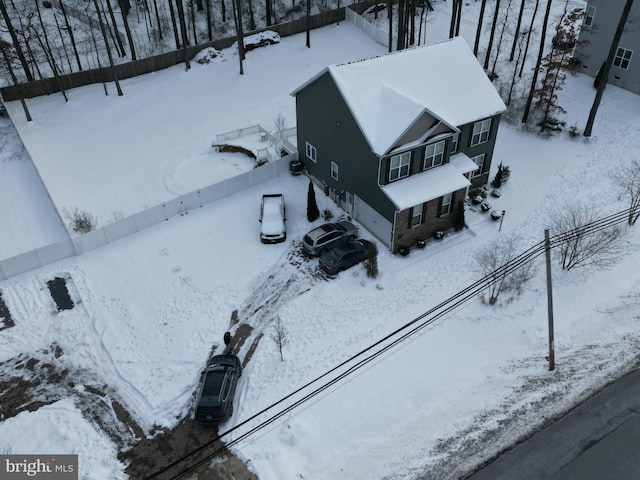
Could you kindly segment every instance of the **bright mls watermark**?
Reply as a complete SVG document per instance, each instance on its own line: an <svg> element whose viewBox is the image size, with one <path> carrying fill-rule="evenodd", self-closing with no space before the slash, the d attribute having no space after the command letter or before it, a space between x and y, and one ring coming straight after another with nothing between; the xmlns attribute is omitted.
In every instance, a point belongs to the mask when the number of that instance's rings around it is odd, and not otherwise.
<svg viewBox="0 0 640 480"><path fill-rule="evenodd" d="M0 479L5 480L39 479L54 480L78 480L78 455L22 455L12 454L10 455L0 455Z"/></svg>

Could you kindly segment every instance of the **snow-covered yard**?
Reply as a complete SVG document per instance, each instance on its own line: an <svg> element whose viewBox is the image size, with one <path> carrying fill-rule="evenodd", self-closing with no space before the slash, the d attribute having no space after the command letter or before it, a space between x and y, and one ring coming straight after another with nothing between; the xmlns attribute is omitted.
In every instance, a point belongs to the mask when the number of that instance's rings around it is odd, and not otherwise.
<svg viewBox="0 0 640 480"><path fill-rule="evenodd" d="M218 431L233 427L448 299L478 278L473 266L477 250L499 236L518 232L523 250L542 239L551 209L575 200L602 210L603 216L627 207L606 174L640 152L640 97L611 86L607 88L590 141L562 134L546 139L502 122L497 142L493 171L501 160L513 173L492 207L507 211L501 228L484 213L467 211L468 229L402 258L380 249L378 279L369 279L360 265L329 281L315 274L315 264L298 256L300 237L315 225L306 220L307 179L287 174L85 254L0 282L0 289L16 326L0 331L0 369L3 379L36 375L39 367L17 369L17 358L33 358L69 372L64 389L32 388L32 394L49 405L9 417L0 409L0 451L15 453L79 453L81 479L125 478L114 441L86 417L86 389L98 385L107 393L100 403L122 405L146 434L175 425L182 416L190 414L200 372L214 344L220 346L235 309L240 320L265 333L242 375L233 418ZM262 480L408 478L421 474L431 478L455 478L636 364L639 339L640 235L636 227L627 227L625 253L608 268L564 271L553 263L556 337L556 371L547 371L547 304L543 266L522 294L491 307L474 297L264 429L233 446ZM294 100L288 93L327 65L378 55L386 51L347 22L312 31L312 49L305 48L303 35L285 38L279 44L249 52L242 77L232 50L224 51L228 61L194 66L187 73L181 66L123 82L124 97L104 96L101 84L69 92L69 103L58 95L28 101L34 122L23 121L17 102L7 106L57 208L80 206L107 222L116 211L126 215L169 199L179 191L215 182L220 171L202 167L216 134L255 124L269 128L280 113L294 126ZM40 219L51 215L46 194L40 194L24 220L7 214L7 256L55 240L60 228ZM269 246L259 244L258 206L262 193L284 192L287 203L288 242ZM594 92L591 77L570 77L560 96L568 124L584 125ZM12 204L10 183L29 169L27 161L5 161L0 162L2 216ZM45 283L56 276L66 277L76 307L57 313ZM280 316L290 338L282 362L270 335L273 318ZM247 423L226 438L232 441L276 411ZM340 212L322 192L317 192L320 208ZM462 34L471 44L474 32L471 24ZM24 180L24 189L42 190Z"/></svg>

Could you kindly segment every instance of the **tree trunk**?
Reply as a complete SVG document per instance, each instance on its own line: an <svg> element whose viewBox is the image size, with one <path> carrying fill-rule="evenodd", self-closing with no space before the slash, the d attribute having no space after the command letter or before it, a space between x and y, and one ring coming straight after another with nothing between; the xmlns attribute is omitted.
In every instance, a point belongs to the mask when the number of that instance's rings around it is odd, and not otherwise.
<svg viewBox="0 0 640 480"><path fill-rule="evenodd" d="M583 135L586 137L590 137L595 119L602 97L615 56L619 43L621 37L631 9L634 0L627 0L617 27L602 74L602 78L598 86L595 98L590 111Z"/></svg>
<svg viewBox="0 0 640 480"><path fill-rule="evenodd" d="M393 18L393 14L392 10L393 4L392 0L387 0L388 20L389 20L388 31L388 49L389 53L393 51Z"/></svg>
<svg viewBox="0 0 640 480"><path fill-rule="evenodd" d="M478 23L477 27L475 40L474 45L474 54L477 58L479 43L482 27L484 14L487 0L482 0Z"/></svg>
<svg viewBox="0 0 640 480"><path fill-rule="evenodd" d="M498 13L499 15L500 0L496 0L496 2L494 14L489 42L489 43L485 57L483 68L486 70L488 69L489 62L494 39L495 31L497 23Z"/></svg>
<svg viewBox="0 0 640 480"><path fill-rule="evenodd" d="M515 31L511 50L509 60L510 62L513 61L517 42L520 31L523 14L525 4L525 0L521 0L521 3Z"/></svg>
<svg viewBox="0 0 640 480"><path fill-rule="evenodd" d="M518 77L521 78L523 73L523 69L527 58L531 35L532 34L534 22L536 17L539 5L539 0L536 0L536 2L532 16L528 32L527 33L527 39L524 53Z"/></svg>
<svg viewBox="0 0 640 480"><path fill-rule="evenodd" d="M37 37L44 51L52 71L57 84L61 91L66 102L68 101L68 97L60 79L58 69L53 54L48 37L48 34L43 21L40 8L39 2L35 2L39 21L42 30L42 34L44 38L44 45L41 39Z"/></svg>
<svg viewBox="0 0 640 480"><path fill-rule="evenodd" d="M190 62L189 62L187 46L188 42L188 38L186 22L182 0L176 0L176 11L180 25L180 30L182 37L183 48L185 65L186 70L190 70Z"/></svg>
<svg viewBox="0 0 640 480"><path fill-rule="evenodd" d="M157 4L157 0L153 0L157 26L159 39L161 40L163 39L162 26L160 19L160 17Z"/></svg>
<svg viewBox="0 0 640 480"><path fill-rule="evenodd" d="M83 71L82 67L79 54L75 40L74 33L73 35L73 30L70 25L66 11L62 0L59 0L59 5L64 18L65 22L66 29L70 37L70 39L76 60L79 71Z"/></svg>
<svg viewBox="0 0 640 480"><path fill-rule="evenodd" d="M248 4L249 12L249 18L250 24L249 26L251 31L255 30L256 29L256 25L254 15L252 0L247 0Z"/></svg>
<svg viewBox="0 0 640 480"><path fill-rule="evenodd" d="M129 25L127 16L121 8L122 19L130 49L131 55L131 60L133 61L137 60L137 58L133 38L132 33Z"/></svg>
<svg viewBox="0 0 640 480"><path fill-rule="evenodd" d="M310 35L311 23L310 18L311 4L311 0L306 0L306 47L310 49Z"/></svg>
<svg viewBox="0 0 640 480"><path fill-rule="evenodd" d="M503 40L504 31L505 31L509 16L512 0L508 0L508 3L506 9L500 34L496 51L496 54L492 68L491 77L494 79L495 71Z"/></svg>
<svg viewBox="0 0 640 480"><path fill-rule="evenodd" d="M406 23L406 4L407 0L398 0L398 19L397 38L397 42L396 46L398 51L405 49Z"/></svg>
<svg viewBox="0 0 640 480"><path fill-rule="evenodd" d="M105 26L105 22L103 20L101 11L98 5L98 0L93 0L94 6L96 10L99 21L101 32L103 36L104 41L107 52L111 70L117 90L119 96L123 95L114 65L111 49L109 45Z"/></svg>
<svg viewBox="0 0 640 480"><path fill-rule="evenodd" d="M213 32L212 28L213 22L213 18L211 4L211 0L206 0L206 14L207 22L208 40L211 41L213 40Z"/></svg>
<svg viewBox="0 0 640 480"><path fill-rule="evenodd" d="M552 0L547 0L547 6L543 22L540 42L540 46L531 86L522 119L522 123L527 123L532 101L536 86L537 79L544 50L545 40L547 27L550 11Z"/></svg>
<svg viewBox="0 0 640 480"><path fill-rule="evenodd" d="M119 32L117 28L117 24L116 22L114 13L111 4L109 0L107 0L106 3L109 14L113 28L114 34L117 44L117 48L119 51L119 55L122 57L126 56L126 54L123 42Z"/></svg>
<svg viewBox="0 0 640 480"><path fill-rule="evenodd" d="M54 21L55 21L62 47L64 54L66 58L67 64L69 66L70 72L73 72L73 67L72 67L67 48L67 45L64 39L64 36L57 16L54 12Z"/></svg>
<svg viewBox="0 0 640 480"><path fill-rule="evenodd" d="M266 25L269 26L272 24L271 21L272 11L271 13L272 7L272 5L271 0L266 0L265 5L265 7Z"/></svg>
<svg viewBox="0 0 640 480"><path fill-rule="evenodd" d="M181 48L181 44L179 35L177 27L176 16L174 8L173 3L174 0L168 0L169 7L172 24L174 35L176 46L176 50L179 50Z"/></svg>
<svg viewBox="0 0 640 480"><path fill-rule="evenodd" d="M240 75L243 75L243 61L245 58L244 50L242 14L241 1L243 0L234 0L233 4L234 6L234 14L236 17L235 21L237 37L238 49L238 54L240 65Z"/></svg>
<svg viewBox="0 0 640 480"><path fill-rule="evenodd" d="M192 27L193 39L193 44L196 45L198 44L198 40L196 26L195 16L196 14L194 4L194 0L190 0L189 2L190 10L190 15Z"/></svg>

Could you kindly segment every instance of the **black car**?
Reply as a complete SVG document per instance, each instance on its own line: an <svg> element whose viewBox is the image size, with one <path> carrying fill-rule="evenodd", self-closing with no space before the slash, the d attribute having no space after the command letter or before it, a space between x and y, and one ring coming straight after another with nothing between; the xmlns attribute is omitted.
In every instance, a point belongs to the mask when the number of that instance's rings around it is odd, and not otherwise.
<svg viewBox="0 0 640 480"><path fill-rule="evenodd" d="M354 239L357 235L358 231L357 227L348 221L341 221L336 223L326 223L308 232L303 238L303 248L306 253L313 256L318 256L333 247L348 240Z"/></svg>
<svg viewBox="0 0 640 480"><path fill-rule="evenodd" d="M205 424L219 425L229 419L233 413L233 402L237 384L242 372L241 364L237 356L226 354L212 357L205 370L200 391L195 415L197 420Z"/></svg>
<svg viewBox="0 0 640 480"><path fill-rule="evenodd" d="M356 240L350 240L331 249L321 255L319 264L321 269L330 275L334 275L363 261L367 258L369 249L371 242L361 239Z"/></svg>

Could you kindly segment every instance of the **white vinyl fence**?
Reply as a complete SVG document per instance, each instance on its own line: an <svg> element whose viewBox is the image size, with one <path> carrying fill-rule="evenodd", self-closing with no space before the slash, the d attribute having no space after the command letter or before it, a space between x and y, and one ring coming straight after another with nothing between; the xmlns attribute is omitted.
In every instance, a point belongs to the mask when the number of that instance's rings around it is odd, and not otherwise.
<svg viewBox="0 0 640 480"><path fill-rule="evenodd" d="M360 29L371 38L378 43L388 48L389 46L388 32L385 32L366 20L360 15L351 9L349 8L345 8L345 15L346 21L350 22Z"/></svg>
<svg viewBox="0 0 640 480"><path fill-rule="evenodd" d="M9 278L72 256L80 255L157 224L176 216L244 190L288 172L290 160L298 160L297 152L269 162L260 167L209 186L181 196L82 235L71 238L12 257L0 261L0 280Z"/></svg>

